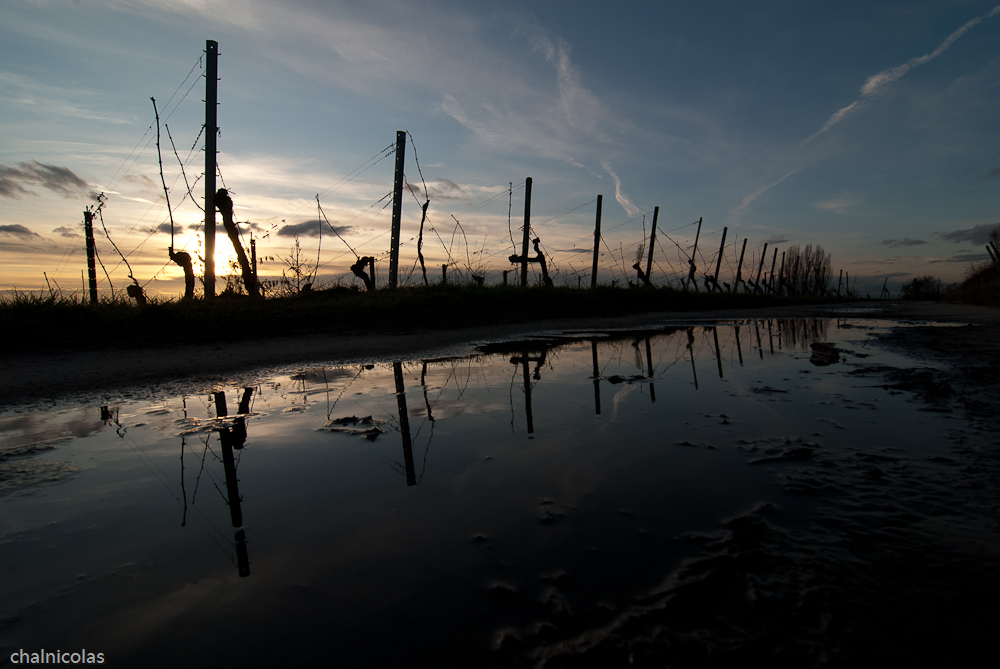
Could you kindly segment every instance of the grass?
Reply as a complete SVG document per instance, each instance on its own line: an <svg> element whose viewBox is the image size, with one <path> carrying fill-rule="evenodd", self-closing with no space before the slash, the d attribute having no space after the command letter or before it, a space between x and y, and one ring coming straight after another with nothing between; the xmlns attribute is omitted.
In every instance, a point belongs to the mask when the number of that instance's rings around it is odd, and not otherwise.
<svg viewBox="0 0 1000 669"><path fill-rule="evenodd" d="M1000 265L987 261L970 267L963 282L956 288L945 295L941 298L941 302L1000 306Z"/></svg>
<svg viewBox="0 0 1000 669"><path fill-rule="evenodd" d="M0 321L9 344L6 350L16 352L140 347L190 343L213 343L323 333L406 332L528 322L551 318L612 316L658 311L699 311L706 310L824 302L824 298L784 298L726 293L686 293L668 288L643 289L602 287L596 289L483 287L472 285L439 284L377 291L371 294L344 287L258 300L242 297L186 301L151 299L144 308L124 299L104 300L92 306L74 297L17 292L11 298L0 298Z"/></svg>

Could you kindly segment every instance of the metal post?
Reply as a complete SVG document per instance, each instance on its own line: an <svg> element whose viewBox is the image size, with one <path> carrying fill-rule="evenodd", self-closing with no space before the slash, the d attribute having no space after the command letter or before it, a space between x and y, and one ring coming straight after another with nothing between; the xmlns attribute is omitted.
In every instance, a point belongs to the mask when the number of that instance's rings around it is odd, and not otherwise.
<svg viewBox="0 0 1000 669"><path fill-rule="evenodd" d="M404 172L404 160L406 137L406 131L397 131L395 155L396 154L394 182L390 249L389 288L397 288L398 263L400 238L402 193Z"/></svg>
<svg viewBox="0 0 1000 669"><path fill-rule="evenodd" d="M525 183L524 225L523 234L521 260L521 280L520 284L522 288L527 288L528 252L530 225L530 211L531 201L532 177L527 177Z"/></svg>
<svg viewBox="0 0 1000 669"><path fill-rule="evenodd" d="M218 44L215 40L206 40L206 64L205 135L206 139L205 152L205 267L204 282L205 298L210 299L215 297L215 212L217 141L218 128L217 119Z"/></svg>
<svg viewBox="0 0 1000 669"><path fill-rule="evenodd" d="M599 259L599 247L601 236L601 226L602 206L603 196L599 194L597 197L596 218L594 238L594 245L591 284L592 289L597 287L597 278Z"/></svg>

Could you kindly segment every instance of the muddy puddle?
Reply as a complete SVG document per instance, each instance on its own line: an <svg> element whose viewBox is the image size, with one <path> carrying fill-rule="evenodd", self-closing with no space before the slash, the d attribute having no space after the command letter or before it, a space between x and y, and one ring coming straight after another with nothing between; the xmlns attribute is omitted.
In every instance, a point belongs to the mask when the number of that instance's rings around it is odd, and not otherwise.
<svg viewBox="0 0 1000 669"><path fill-rule="evenodd" d="M647 331L562 333L479 346L471 355L346 365L320 364L261 373L253 387L221 384L210 392L4 411L0 416L0 662L22 649L103 652L108 666L437 666L500 667L735 666L758 660L772 666L967 666L984 653L994 656L1000 609L996 419L946 365L879 345L878 335L908 326L847 315L843 319L692 323Z"/></svg>

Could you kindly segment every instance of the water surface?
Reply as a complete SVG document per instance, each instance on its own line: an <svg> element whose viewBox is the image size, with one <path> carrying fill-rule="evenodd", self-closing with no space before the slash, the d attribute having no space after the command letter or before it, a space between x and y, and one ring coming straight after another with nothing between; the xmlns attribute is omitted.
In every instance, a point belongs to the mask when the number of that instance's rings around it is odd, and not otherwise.
<svg viewBox="0 0 1000 669"><path fill-rule="evenodd" d="M399 666L410 663L475 666L722 666L760 659L781 666L892 664L939 657L957 662L997 628L997 534L995 519L996 432L967 419L951 393L892 381L889 367L935 378L946 368L880 348L872 335L899 324L853 318L690 323L647 331L563 333L482 345L471 355L353 364L322 363L263 373L251 388L236 383L179 394L5 411L0 418L0 573L3 658L20 648L101 650L111 666L176 666L184 662L274 666L336 661L342 666ZM812 355L812 342L827 342L839 351L834 361Z"/></svg>

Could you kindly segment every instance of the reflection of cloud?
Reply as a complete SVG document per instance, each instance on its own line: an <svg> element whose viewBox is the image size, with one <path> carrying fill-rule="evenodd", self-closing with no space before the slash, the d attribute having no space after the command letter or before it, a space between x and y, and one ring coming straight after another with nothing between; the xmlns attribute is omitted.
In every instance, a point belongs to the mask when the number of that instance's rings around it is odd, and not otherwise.
<svg viewBox="0 0 1000 669"><path fill-rule="evenodd" d="M615 184L615 197L618 202L626 211L630 217L634 217L643 213L631 200L626 194L621 191L621 185L619 177L610 167L608 163L602 161L602 166L605 170L612 178Z"/></svg>
<svg viewBox="0 0 1000 669"><path fill-rule="evenodd" d="M22 225L16 224L4 225L0 226L0 235L4 235L27 239L41 236Z"/></svg>
<svg viewBox="0 0 1000 669"><path fill-rule="evenodd" d="M66 167L44 164L32 159L31 163L19 163L17 168L0 165L0 196L18 200L24 195L38 195L32 191L28 190L24 185L39 185L68 198L78 197L89 192L87 183Z"/></svg>
<svg viewBox="0 0 1000 669"><path fill-rule="evenodd" d="M830 116L821 128L802 143L807 143L827 130L851 114L864 108L866 100L881 92L884 87L901 78L912 69L931 61L941 55L956 41L977 24L1000 13L1000 4L989 12L978 17L972 19L950 34L933 52L909 59L906 63L892 67L870 76L860 88L861 98L842 108Z"/></svg>
<svg viewBox="0 0 1000 669"><path fill-rule="evenodd" d="M918 240L907 238L902 239L888 239L884 240L879 244L888 246L891 248L896 248L914 246L929 243L923 240Z"/></svg>
<svg viewBox="0 0 1000 669"><path fill-rule="evenodd" d="M329 234L336 230L336 234L344 235L351 234L354 229L350 226L333 226L333 230L323 221L314 219L292 224L286 224L277 230L277 235L287 237L301 236L302 237L317 237L321 234L320 230L321 226L323 234Z"/></svg>

